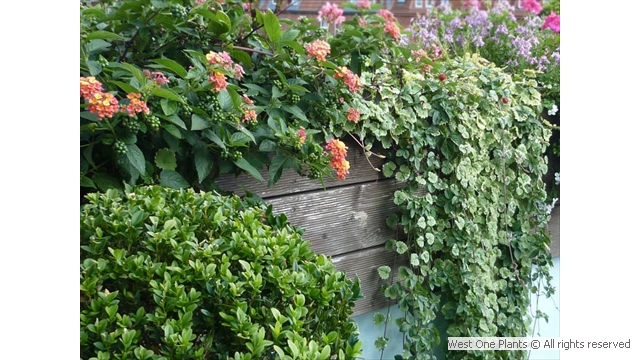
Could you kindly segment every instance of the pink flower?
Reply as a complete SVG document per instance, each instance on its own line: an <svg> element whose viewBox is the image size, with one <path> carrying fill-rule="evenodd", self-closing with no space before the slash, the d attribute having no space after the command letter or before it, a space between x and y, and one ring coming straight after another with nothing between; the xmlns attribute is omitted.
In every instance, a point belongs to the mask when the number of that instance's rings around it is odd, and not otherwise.
<svg viewBox="0 0 640 360"><path fill-rule="evenodd" d="M560 15L554 13L556 12L552 11L551 10L551 14L546 17L541 29L543 30L547 28L547 27L551 29L553 31L557 33L561 32L560 31Z"/></svg>
<svg viewBox="0 0 640 360"><path fill-rule="evenodd" d="M535 14L539 14L542 9L542 6L535 0L523 0L522 2L522 6L524 10L528 11Z"/></svg>
<svg viewBox="0 0 640 360"><path fill-rule="evenodd" d="M206 56L207 61L211 64L215 65L216 64L220 64L225 69L229 70L233 64L233 60L230 58L229 54L225 51L221 53L214 52L210 51Z"/></svg>
<svg viewBox="0 0 640 360"><path fill-rule="evenodd" d="M339 8L337 4L333 4L326 2L319 11L317 19L321 22L324 20L329 24L333 23L337 26L347 19L343 15L343 10Z"/></svg>
<svg viewBox="0 0 640 360"><path fill-rule="evenodd" d="M304 127L300 126L299 130L297 132L298 135L301 143L304 143L307 137L307 134Z"/></svg>
<svg viewBox="0 0 640 360"><path fill-rule="evenodd" d="M243 118L243 122L252 122L257 120L257 113L254 111L256 110L245 110Z"/></svg>
<svg viewBox="0 0 640 360"><path fill-rule="evenodd" d="M359 77L350 70L343 66L338 68L333 76L334 78L343 80L343 81L349 88L351 92L357 92L361 90L362 86Z"/></svg>
<svg viewBox="0 0 640 360"><path fill-rule="evenodd" d="M367 10L371 8L371 4L369 0L358 0L356 4L356 8L361 9L365 9Z"/></svg>
<svg viewBox="0 0 640 360"><path fill-rule="evenodd" d="M196 6L204 4L207 1L205 0L195 0L195 4Z"/></svg>
<svg viewBox="0 0 640 360"><path fill-rule="evenodd" d="M395 20L395 15L394 17L393 13L386 9L382 9L378 11L378 14L383 17L386 21L391 21Z"/></svg>
<svg viewBox="0 0 640 360"><path fill-rule="evenodd" d="M357 123L360 117L361 112L360 111L353 108L349 108L347 118L350 121Z"/></svg>
<svg viewBox="0 0 640 360"><path fill-rule="evenodd" d="M254 105L254 104L253 100L249 98L246 94L243 94L242 96L245 103L249 105Z"/></svg>
<svg viewBox="0 0 640 360"><path fill-rule="evenodd" d="M234 64L234 76L237 80L241 80L243 77L245 73L242 66L239 64Z"/></svg>
<svg viewBox="0 0 640 360"><path fill-rule="evenodd" d="M358 17L358 24L363 27L366 27L368 24L366 20L361 17Z"/></svg>
<svg viewBox="0 0 640 360"><path fill-rule="evenodd" d="M319 61L326 61L326 57L330 52L330 45L326 42L322 40L315 40L305 46L309 57L315 57Z"/></svg>
<svg viewBox="0 0 640 360"><path fill-rule="evenodd" d="M210 83L214 86L215 91L220 91L226 89L227 85L227 82L225 76L221 73L217 71L215 71L210 75L209 79Z"/></svg>
<svg viewBox="0 0 640 360"><path fill-rule="evenodd" d="M396 40L400 39L400 30L398 26L395 22L391 21L387 21L385 22L384 31L386 32Z"/></svg>
<svg viewBox="0 0 640 360"><path fill-rule="evenodd" d="M479 9L481 5L480 1L476 0L465 0L463 7L463 8L468 9L475 8Z"/></svg>

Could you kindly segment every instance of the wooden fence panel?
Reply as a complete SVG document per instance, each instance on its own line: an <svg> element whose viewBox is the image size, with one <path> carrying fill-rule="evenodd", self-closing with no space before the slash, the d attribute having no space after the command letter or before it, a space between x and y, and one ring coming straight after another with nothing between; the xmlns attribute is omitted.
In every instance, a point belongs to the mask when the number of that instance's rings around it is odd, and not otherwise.
<svg viewBox="0 0 640 360"><path fill-rule="evenodd" d="M394 180L386 180L377 182L359 184L327 190L268 199L265 201L272 205L274 212L286 214L291 224L305 229L304 238L312 243L311 248L317 252L332 256L376 246L383 244L390 239L395 239L398 234L386 226L386 218L397 209L393 201L394 191L400 187Z"/></svg>
<svg viewBox="0 0 640 360"><path fill-rule="evenodd" d="M368 249L338 256L332 257L332 260L338 270L342 271L350 278L358 277L360 281L361 290L364 297L356 301L354 309L354 316L371 311L380 309L395 303L384 297L380 287L385 283L389 283L393 278L397 279L398 268L401 266L407 266L409 262L406 256L396 254L395 251L388 251L384 245ZM377 268L386 265L393 269L392 274L387 280L382 280L378 274Z"/></svg>

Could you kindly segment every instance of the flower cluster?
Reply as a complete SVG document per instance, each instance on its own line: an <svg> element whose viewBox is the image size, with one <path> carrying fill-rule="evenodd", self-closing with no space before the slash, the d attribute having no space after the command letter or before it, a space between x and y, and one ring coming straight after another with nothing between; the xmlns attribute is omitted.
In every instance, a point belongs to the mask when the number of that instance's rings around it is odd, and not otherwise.
<svg viewBox="0 0 640 360"><path fill-rule="evenodd" d="M230 56L226 51L222 52L216 52L210 51L206 56L207 61L211 64L209 80L213 86L215 91L220 91L226 89L227 81L225 74L222 72L226 72L234 77L238 80L242 79L245 73L243 68L240 64L234 63Z"/></svg>
<svg viewBox="0 0 640 360"><path fill-rule="evenodd" d="M99 120L101 120L106 117L111 118L120 111L128 113L132 117L139 113L149 114L150 110L145 101L141 100L141 94L137 93L129 93L127 96L130 102L126 105L120 105L118 101L113 94L107 92L103 92L103 87L101 83L93 77L80 77L80 93L84 100L88 102L87 110L92 113L96 114Z"/></svg>
<svg viewBox="0 0 640 360"><path fill-rule="evenodd" d="M343 66L342 66L337 69L335 74L333 76L334 78L342 80L349 88L350 92L357 92L361 90L362 86L361 82L359 77L350 70Z"/></svg>
<svg viewBox="0 0 640 360"><path fill-rule="evenodd" d="M349 108L348 111L347 119L352 122L357 123L359 120L361 112L360 111L353 108Z"/></svg>
<svg viewBox="0 0 640 360"><path fill-rule="evenodd" d="M299 137L300 143L304 143L306 141L307 135L307 134L304 127L300 126L299 131L298 129L297 133Z"/></svg>
<svg viewBox="0 0 640 360"><path fill-rule="evenodd" d="M543 24L541 27L542 30L548 28L555 32L556 33L560 33L560 15L554 13L556 12L552 11L551 11L550 15L548 15L545 19Z"/></svg>
<svg viewBox="0 0 640 360"><path fill-rule="evenodd" d="M125 106L122 106L122 112L126 111L131 117L135 116L138 113L142 112L148 115L150 111L144 100L140 100L142 94L136 93L130 93L126 96L129 100L129 104Z"/></svg>
<svg viewBox="0 0 640 360"><path fill-rule="evenodd" d="M143 74L149 79L153 79L157 85L161 86L166 84L170 82L169 81L165 75L161 72L157 71L152 72L146 69L144 71L143 69Z"/></svg>
<svg viewBox="0 0 640 360"><path fill-rule="evenodd" d="M338 4L334 4L327 2L321 8L318 13L318 18L317 16L318 21L322 22L324 21L328 24L334 24L338 26L347 19L343 15L343 9L339 8Z"/></svg>
<svg viewBox="0 0 640 360"><path fill-rule="evenodd" d="M395 17L392 12L386 9L382 9L378 11L378 15L382 16L385 21L384 27L384 31L396 40L400 39L400 29L396 21L395 22Z"/></svg>
<svg viewBox="0 0 640 360"><path fill-rule="evenodd" d="M210 74L209 78L209 82L213 85L215 91L218 91L225 90L227 86L227 83L225 75L218 71L214 71Z"/></svg>
<svg viewBox="0 0 640 360"><path fill-rule="evenodd" d="M359 9L363 10L367 10L371 9L371 2L368 0L358 0L356 4L356 8Z"/></svg>
<svg viewBox="0 0 640 360"><path fill-rule="evenodd" d="M93 94L97 93L102 92L103 88L102 89L102 84L93 77L80 77L80 93L82 97L87 101Z"/></svg>
<svg viewBox="0 0 640 360"><path fill-rule="evenodd" d="M246 122L252 122L257 121L257 114L255 110L251 109L246 109L244 112L243 117L243 121Z"/></svg>
<svg viewBox="0 0 640 360"><path fill-rule="evenodd" d="M118 101L113 94L103 92L103 88L101 83L93 77L80 77L80 93L84 100L88 102L87 110L97 115L99 120L101 120L105 117L111 118L116 113L120 110Z"/></svg>
<svg viewBox="0 0 640 360"><path fill-rule="evenodd" d="M309 57L313 57L320 61L326 61L326 57L330 52L331 49L329 44L327 42L318 39L306 45L305 46L305 50L306 48Z"/></svg>
<svg viewBox="0 0 640 360"><path fill-rule="evenodd" d="M111 118L114 114L118 112L120 108L118 101L113 94L109 93L98 92L93 94L88 100L89 104L87 108L91 113L97 114L99 120L101 120L105 117Z"/></svg>
<svg viewBox="0 0 640 360"><path fill-rule="evenodd" d="M346 160L347 150L348 149L345 144L341 141L337 139L332 139L327 142L325 149L329 152L330 158L330 166L337 170L337 178L341 180L345 179L349 171L350 166L349 161Z"/></svg>
<svg viewBox="0 0 640 360"><path fill-rule="evenodd" d="M522 2L522 6L524 10L530 12L534 14L539 14L542 9L542 6L535 0L523 0Z"/></svg>

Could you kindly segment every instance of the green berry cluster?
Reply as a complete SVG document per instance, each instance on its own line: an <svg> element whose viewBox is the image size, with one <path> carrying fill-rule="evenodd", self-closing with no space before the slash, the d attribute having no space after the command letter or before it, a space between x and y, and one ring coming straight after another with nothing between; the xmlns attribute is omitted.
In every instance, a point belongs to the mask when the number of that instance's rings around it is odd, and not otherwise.
<svg viewBox="0 0 640 360"><path fill-rule="evenodd" d="M109 62L104 56L100 55L98 59L99 64L103 67L107 67L109 64Z"/></svg>
<svg viewBox="0 0 640 360"><path fill-rule="evenodd" d="M300 100L301 99L299 95L297 94L292 94L290 98L292 103L295 104L297 104Z"/></svg>
<svg viewBox="0 0 640 360"><path fill-rule="evenodd" d="M147 121L150 129L155 132L156 131L158 131L160 126L160 122L158 118L154 115L151 115L146 118Z"/></svg>
<svg viewBox="0 0 640 360"><path fill-rule="evenodd" d="M177 18L184 19L188 18L187 17L188 11L183 5L179 4L172 4L170 9L173 16Z"/></svg>
<svg viewBox="0 0 640 360"><path fill-rule="evenodd" d="M281 81L279 80L274 80L274 82L273 82L275 86L281 89L282 89L282 85L283 86Z"/></svg>
<svg viewBox="0 0 640 360"><path fill-rule="evenodd" d="M134 118L128 117L123 120L123 124L126 129L130 132L135 134L136 133L140 130L140 123Z"/></svg>
<svg viewBox="0 0 640 360"><path fill-rule="evenodd" d="M227 150L229 149L224 149L221 154L221 157L224 159L230 159L234 161L240 160L242 157L242 152L237 150L231 151Z"/></svg>
<svg viewBox="0 0 640 360"><path fill-rule="evenodd" d="M126 154L127 150L126 144L122 141L121 140L117 140L114 144L114 148L117 154L123 155Z"/></svg>

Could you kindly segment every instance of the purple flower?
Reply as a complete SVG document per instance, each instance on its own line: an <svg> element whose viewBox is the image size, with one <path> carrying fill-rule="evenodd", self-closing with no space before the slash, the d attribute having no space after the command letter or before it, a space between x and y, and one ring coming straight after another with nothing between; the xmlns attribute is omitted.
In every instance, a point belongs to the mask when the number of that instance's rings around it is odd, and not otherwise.
<svg viewBox="0 0 640 360"><path fill-rule="evenodd" d="M559 47L557 51L552 53L552 57L555 61L556 65L560 65L560 52Z"/></svg>
<svg viewBox="0 0 640 360"><path fill-rule="evenodd" d="M498 14L502 14L506 12L508 12L512 14L515 9L507 0L498 0L500 1L496 2L491 10L492 13Z"/></svg>
<svg viewBox="0 0 640 360"><path fill-rule="evenodd" d="M502 34L506 34L508 33L508 29L506 25L504 24L500 24L497 28L495 32L496 35Z"/></svg>

